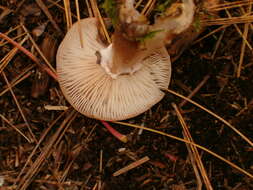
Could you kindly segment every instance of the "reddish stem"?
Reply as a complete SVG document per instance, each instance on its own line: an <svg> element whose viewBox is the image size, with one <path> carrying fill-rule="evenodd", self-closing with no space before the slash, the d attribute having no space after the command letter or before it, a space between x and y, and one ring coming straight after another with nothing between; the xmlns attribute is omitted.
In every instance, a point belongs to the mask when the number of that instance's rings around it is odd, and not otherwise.
<svg viewBox="0 0 253 190"><path fill-rule="evenodd" d="M101 120L101 122L107 129L111 134L121 141L125 143L128 141L127 136L120 133L118 131L111 127L109 123L105 121Z"/></svg>

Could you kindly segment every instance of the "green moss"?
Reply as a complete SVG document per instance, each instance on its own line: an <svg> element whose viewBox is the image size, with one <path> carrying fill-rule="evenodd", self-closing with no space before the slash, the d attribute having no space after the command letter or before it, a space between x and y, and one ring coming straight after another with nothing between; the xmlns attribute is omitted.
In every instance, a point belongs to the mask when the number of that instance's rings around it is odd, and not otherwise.
<svg viewBox="0 0 253 190"><path fill-rule="evenodd" d="M105 0L103 4L102 3L102 7L105 11L109 18L111 18L112 23L114 27L115 27L118 21L117 8L117 4L116 0Z"/></svg>
<svg viewBox="0 0 253 190"><path fill-rule="evenodd" d="M193 25L196 31L199 32L201 29L201 22L199 17L196 17L193 23Z"/></svg>
<svg viewBox="0 0 253 190"><path fill-rule="evenodd" d="M166 0L160 3L158 1L158 4L155 9L155 11L162 13L165 12L166 9L171 5L172 1L173 0Z"/></svg>
<svg viewBox="0 0 253 190"><path fill-rule="evenodd" d="M164 31L162 30L154 30L156 31L151 31L145 35L141 37L136 38L136 40L141 42L142 43L149 39L151 39L158 33Z"/></svg>

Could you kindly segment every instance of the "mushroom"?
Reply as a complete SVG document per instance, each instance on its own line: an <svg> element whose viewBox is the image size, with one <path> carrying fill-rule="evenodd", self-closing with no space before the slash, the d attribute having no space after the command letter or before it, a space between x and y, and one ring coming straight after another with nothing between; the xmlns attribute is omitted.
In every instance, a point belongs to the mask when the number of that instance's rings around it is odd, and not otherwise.
<svg viewBox="0 0 253 190"><path fill-rule="evenodd" d="M66 35L59 47L57 54L57 69L59 84L64 95L71 105L79 112L89 117L109 121L124 120L138 115L149 109L163 98L164 94L161 89L167 88L170 82L171 74L171 65L170 58L160 35L158 35L159 42L154 38L146 40L144 43L139 41L133 40L132 32L129 40L122 31L122 28L116 29L112 37L112 42L108 47L101 42L98 30L98 20L95 18L86 18L73 25ZM156 28L153 26L145 26L145 22L141 22L142 26L138 27L135 22L136 27L132 28L141 28L143 33L143 28ZM81 47L78 24L79 24L81 29L84 47ZM131 22L131 18L126 21L127 27L131 28ZM159 29L163 25L159 22ZM173 32L178 31L173 27ZM132 8L128 4L127 8ZM142 36L147 34L145 31ZM193 1L191 0L182 0L185 1Z"/></svg>
<svg viewBox="0 0 253 190"><path fill-rule="evenodd" d="M96 52L102 50L109 50L98 40L97 20L94 18L87 18L80 21L83 34L84 47L82 49L78 35L78 25L74 24L72 28L68 31L57 52L57 70L60 86L64 95L73 107L81 113L89 117L104 120L124 120L139 115L147 110L162 99L165 94L159 89L168 87L170 81L171 71L170 59L165 48L163 47L151 53L141 61L142 67L131 73L125 73L118 75L109 73L102 65L97 63L97 59ZM103 59L105 54L106 52L101 54ZM128 54L130 59L132 54Z"/></svg>

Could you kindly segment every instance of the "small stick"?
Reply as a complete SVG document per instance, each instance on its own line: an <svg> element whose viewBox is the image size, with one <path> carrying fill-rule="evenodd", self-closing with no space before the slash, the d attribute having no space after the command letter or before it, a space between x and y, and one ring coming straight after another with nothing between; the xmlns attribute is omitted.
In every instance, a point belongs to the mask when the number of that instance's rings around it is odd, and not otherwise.
<svg viewBox="0 0 253 190"><path fill-rule="evenodd" d="M54 111L64 111L68 109L68 107L66 106L56 106L50 105L46 105L44 106L45 110Z"/></svg>
<svg viewBox="0 0 253 190"><path fill-rule="evenodd" d="M150 160L148 156L146 156L130 164L125 167L124 167L121 169L113 173L114 178L115 177L120 175L126 172L128 172L128 171L137 167Z"/></svg>

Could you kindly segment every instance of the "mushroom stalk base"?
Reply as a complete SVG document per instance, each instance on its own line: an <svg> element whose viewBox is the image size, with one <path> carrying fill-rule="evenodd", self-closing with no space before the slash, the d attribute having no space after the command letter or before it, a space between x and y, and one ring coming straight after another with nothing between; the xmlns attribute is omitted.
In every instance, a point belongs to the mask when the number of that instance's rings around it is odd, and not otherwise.
<svg viewBox="0 0 253 190"><path fill-rule="evenodd" d="M113 59L115 53L117 56L117 50L115 49L113 49L113 45L111 43L109 46L105 48L98 51L100 55L100 65L111 78L116 79L120 75L131 75L138 71L140 68L141 70L141 63L137 62L134 64L121 64ZM131 48L130 46L129 48ZM130 54L129 56L131 56Z"/></svg>

